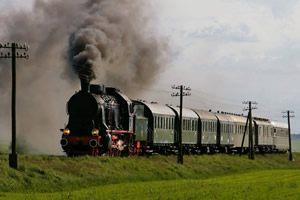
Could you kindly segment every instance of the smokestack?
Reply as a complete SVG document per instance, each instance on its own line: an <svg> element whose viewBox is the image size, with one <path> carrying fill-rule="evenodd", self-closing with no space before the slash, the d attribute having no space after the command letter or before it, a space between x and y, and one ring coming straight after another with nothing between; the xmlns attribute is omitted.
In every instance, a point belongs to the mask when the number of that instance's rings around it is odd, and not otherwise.
<svg viewBox="0 0 300 200"><path fill-rule="evenodd" d="M90 84L88 80L86 79L81 78L80 80L81 84L81 91L88 92L89 92L90 88Z"/></svg>

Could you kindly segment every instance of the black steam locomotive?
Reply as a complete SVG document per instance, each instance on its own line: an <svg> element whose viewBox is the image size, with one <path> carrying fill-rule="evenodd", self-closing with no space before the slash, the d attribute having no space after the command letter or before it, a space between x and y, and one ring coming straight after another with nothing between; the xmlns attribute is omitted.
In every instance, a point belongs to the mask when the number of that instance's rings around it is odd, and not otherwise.
<svg viewBox="0 0 300 200"><path fill-rule="evenodd" d="M81 90L71 97L67 104L67 110L69 117L68 123L64 129L61 129L62 133L61 146L68 156L85 155L94 155L127 156L137 154L154 153L169 154L178 152L179 115L179 111L178 107L156 104L158 103L147 103L143 101L133 101L123 94L118 89L102 86L104 85L90 85L87 81L81 80ZM183 148L186 153L192 153L197 154L202 153L223 152L242 151L247 152L248 148L248 131L245 131L246 117L241 115L219 112L215 112L184 108L183 111L182 134L182 140ZM256 152L284 152L288 150L288 129L287 124L260 118L254 118L253 122L254 126L254 140ZM242 139L245 132L245 140Z"/></svg>

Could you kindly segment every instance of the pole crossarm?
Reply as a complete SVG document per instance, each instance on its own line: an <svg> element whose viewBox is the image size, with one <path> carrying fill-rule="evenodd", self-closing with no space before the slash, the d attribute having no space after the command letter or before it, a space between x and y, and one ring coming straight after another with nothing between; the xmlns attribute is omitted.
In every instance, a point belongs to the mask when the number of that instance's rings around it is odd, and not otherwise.
<svg viewBox="0 0 300 200"><path fill-rule="evenodd" d="M179 150L177 162L180 164L183 164L183 155L182 138L182 116L183 100L183 96L191 96L191 93L188 91L191 91L191 89L192 88L181 85L177 86L173 85L172 88L172 89L176 90L180 90L180 92L172 93L171 95L172 97L176 97L180 96L180 108L179 121L180 121L179 125L178 146L178 150ZM188 92L183 92L186 91Z"/></svg>
<svg viewBox="0 0 300 200"><path fill-rule="evenodd" d="M13 50L13 49L17 50L21 50L28 51L29 49L29 45L25 44L21 45L16 43L8 43L4 44L0 43L0 49L9 49ZM14 56L13 53L14 52L5 52L7 53L0 52L0 59L2 58L6 59L10 59L14 58L29 59L29 55L25 52L23 54L19 54L19 52L15 52Z"/></svg>
<svg viewBox="0 0 300 200"><path fill-rule="evenodd" d="M0 43L0 49L8 49L12 52L0 52L0 59L11 59L12 61L12 96L11 113L12 127L12 131L11 154L9 154L9 166L12 168L17 169L17 161L16 142L16 59L18 58L25 59L29 59L29 55L25 52L23 54L19 54L18 50L28 51L30 47L26 44L21 45L16 43L8 43L4 44Z"/></svg>
<svg viewBox="0 0 300 200"><path fill-rule="evenodd" d="M241 103L246 104L248 104L248 106L251 102L251 105L257 105L258 103L254 101L245 101ZM251 106L251 110L259 109L256 107L256 106ZM244 111L249 111L249 107L247 107L242 110Z"/></svg>

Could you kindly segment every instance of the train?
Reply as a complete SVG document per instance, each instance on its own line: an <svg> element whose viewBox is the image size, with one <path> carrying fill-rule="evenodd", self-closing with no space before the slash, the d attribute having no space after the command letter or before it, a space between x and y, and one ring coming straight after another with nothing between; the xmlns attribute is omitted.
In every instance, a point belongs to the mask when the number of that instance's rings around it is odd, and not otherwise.
<svg viewBox="0 0 300 200"><path fill-rule="evenodd" d="M91 84L87 81L81 79L81 89L72 96L67 103L68 123L61 129L62 135L60 142L63 150L67 156L92 155L96 156L100 155L117 156L143 155L160 154L178 154L179 141L180 113L179 107L159 104L155 102L147 102L139 100L132 100L129 98L118 89L101 85ZM223 112L213 112L210 110L192 109L183 107L182 112L182 146L184 154L199 154L249 152L249 131L246 127L247 116ZM254 117L252 125L253 131L254 150L259 153L276 152L287 152L289 148L288 131L288 124L270 120L270 119Z"/></svg>

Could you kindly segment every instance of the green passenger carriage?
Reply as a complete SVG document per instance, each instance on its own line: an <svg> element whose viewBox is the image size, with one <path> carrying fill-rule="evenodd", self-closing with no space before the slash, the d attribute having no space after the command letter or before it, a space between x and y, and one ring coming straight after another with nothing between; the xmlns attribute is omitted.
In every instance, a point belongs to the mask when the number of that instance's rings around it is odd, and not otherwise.
<svg viewBox="0 0 300 200"><path fill-rule="evenodd" d="M200 139L199 143L200 143L202 148L202 152L210 152L217 147L217 118L214 113L208 111L198 110L194 110L194 111L197 115L199 117L199 121L198 122L200 126L199 127L199 132Z"/></svg>

